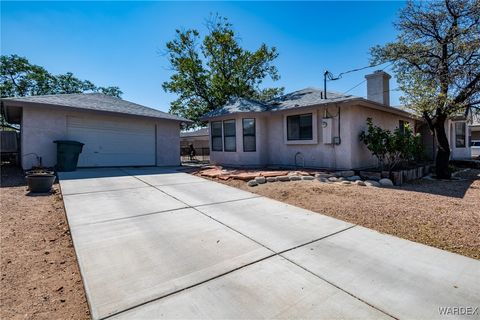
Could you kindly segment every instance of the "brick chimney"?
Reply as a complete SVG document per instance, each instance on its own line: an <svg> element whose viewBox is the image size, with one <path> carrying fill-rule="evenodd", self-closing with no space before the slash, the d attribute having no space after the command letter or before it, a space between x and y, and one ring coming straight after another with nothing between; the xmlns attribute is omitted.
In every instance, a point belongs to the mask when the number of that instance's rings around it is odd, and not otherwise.
<svg viewBox="0 0 480 320"><path fill-rule="evenodd" d="M373 73L365 76L367 80L367 99L379 103L390 106L389 83L391 77L388 73L378 70Z"/></svg>

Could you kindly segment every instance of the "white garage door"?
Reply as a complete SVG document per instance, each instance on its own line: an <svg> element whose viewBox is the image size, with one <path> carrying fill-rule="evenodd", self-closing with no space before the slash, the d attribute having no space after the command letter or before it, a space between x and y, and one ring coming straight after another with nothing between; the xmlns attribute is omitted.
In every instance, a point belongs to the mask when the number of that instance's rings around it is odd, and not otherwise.
<svg viewBox="0 0 480 320"><path fill-rule="evenodd" d="M67 129L68 139L78 141L85 144L79 158L78 167L84 167L121 166L144 166L155 165L155 128L154 124L125 120L119 121L95 119L69 116L67 119Z"/></svg>

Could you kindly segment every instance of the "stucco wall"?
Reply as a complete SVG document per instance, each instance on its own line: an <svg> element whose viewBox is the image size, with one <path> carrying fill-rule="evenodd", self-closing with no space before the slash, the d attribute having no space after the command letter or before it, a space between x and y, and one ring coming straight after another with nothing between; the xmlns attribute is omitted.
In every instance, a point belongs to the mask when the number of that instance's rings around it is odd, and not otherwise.
<svg viewBox="0 0 480 320"><path fill-rule="evenodd" d="M179 138L180 127L178 122L165 120L154 120L145 118L119 115L111 115L97 112L83 111L75 111L58 107L31 107L25 106L23 109L21 132L22 168L27 169L38 164L35 155L28 155L26 154L34 153L41 157L43 165L49 167L56 165L56 146L52 141L69 139L67 132L67 116L90 117L94 117L110 121L120 121L130 123L152 123L157 124L157 165L177 165L180 163Z"/></svg>
<svg viewBox="0 0 480 320"><path fill-rule="evenodd" d="M179 122L175 121L164 120L158 119L160 120L149 120L156 123L157 139L157 166L175 166L180 165L180 126Z"/></svg>
<svg viewBox="0 0 480 320"><path fill-rule="evenodd" d="M407 121L413 130L415 128L412 119L380 110L377 110L360 106L352 106L348 111L348 116L345 124L347 127L349 132L351 143L351 156L352 154L351 164L352 168L363 168L376 166L378 164L376 159L367 148L364 143L359 140L359 134L367 128L366 122L367 118L372 118L373 124L385 129L387 129L392 131L399 126L399 120Z"/></svg>
<svg viewBox="0 0 480 320"><path fill-rule="evenodd" d="M383 111L355 105L342 105L341 107L337 106L304 108L300 110L292 110L263 114L241 114L220 118L215 120L235 119L237 134L237 152L211 152L211 158L214 163L236 166L267 165L289 166L302 165L309 167L339 169L363 168L375 166L377 161L359 139L360 132L366 128L366 121L368 117L372 118L374 123L386 129L394 130L398 125L400 120L408 121L413 127L413 120L403 116ZM286 116L301 114L312 113L313 119L313 139L309 141L298 141L290 142L286 140ZM242 147L241 118L255 117L257 121L257 153L244 153ZM339 137L341 144L324 144L323 139L323 130L321 124L323 118L330 118L332 122L332 137Z"/></svg>
<svg viewBox="0 0 480 320"><path fill-rule="evenodd" d="M350 141L346 137L345 132L342 128L340 133L341 141L340 145L328 144L324 144L322 134L321 121L325 114L326 107L317 108L308 108L300 110L292 110L284 112L279 112L271 114L268 118L268 129L270 138L268 142L268 163L274 165L295 166L297 161L297 165L304 164L305 167L333 168L345 169L350 167L350 158L349 147ZM286 127L285 122L288 115L312 113L313 121L317 123L313 128L313 142L297 142L289 144L285 142L286 132ZM328 108L327 117L332 118L333 132L333 136L338 136L338 108L334 107ZM342 108L340 121L344 122L343 115L344 112ZM304 161L301 161L302 157Z"/></svg>
<svg viewBox="0 0 480 320"><path fill-rule="evenodd" d="M268 140L268 132L265 124L267 119L262 115L244 113L246 114L233 115L216 119L214 121L221 121L235 119L236 139L236 152L214 151L210 150L210 156L211 162L229 166L227 165L238 166L263 166L267 164L267 148L266 144ZM243 152L243 132L242 119L246 118L255 118L256 120L255 124L256 134L256 152Z"/></svg>

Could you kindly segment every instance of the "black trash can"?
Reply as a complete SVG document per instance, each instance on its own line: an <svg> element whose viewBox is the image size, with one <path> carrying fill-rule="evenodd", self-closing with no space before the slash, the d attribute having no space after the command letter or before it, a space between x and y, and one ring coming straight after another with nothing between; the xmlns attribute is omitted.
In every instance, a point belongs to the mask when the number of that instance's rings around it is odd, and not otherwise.
<svg viewBox="0 0 480 320"><path fill-rule="evenodd" d="M62 172L75 171L77 167L79 154L81 153L84 144L76 141L64 140L58 140L53 142L57 144L57 171Z"/></svg>

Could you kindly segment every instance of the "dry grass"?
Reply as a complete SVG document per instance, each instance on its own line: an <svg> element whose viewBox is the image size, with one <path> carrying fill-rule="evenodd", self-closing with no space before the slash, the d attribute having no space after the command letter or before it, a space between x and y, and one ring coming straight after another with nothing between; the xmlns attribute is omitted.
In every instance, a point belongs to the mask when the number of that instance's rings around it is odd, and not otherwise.
<svg viewBox="0 0 480 320"><path fill-rule="evenodd" d="M82 283L65 215L62 201L56 185L54 194L45 196L27 196L23 177L20 171L2 168L2 179L0 215L1 253L0 312L0 319L89 319L90 317Z"/></svg>
<svg viewBox="0 0 480 320"><path fill-rule="evenodd" d="M352 185L343 185L327 184L316 181L281 182L269 183L255 187L248 187L245 182L238 180L216 181L307 209L403 238L418 242L474 258L480 260L480 170L471 170L463 174L464 181L435 181L423 179L394 188L377 188Z"/></svg>

